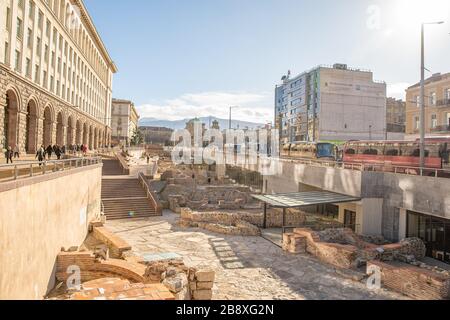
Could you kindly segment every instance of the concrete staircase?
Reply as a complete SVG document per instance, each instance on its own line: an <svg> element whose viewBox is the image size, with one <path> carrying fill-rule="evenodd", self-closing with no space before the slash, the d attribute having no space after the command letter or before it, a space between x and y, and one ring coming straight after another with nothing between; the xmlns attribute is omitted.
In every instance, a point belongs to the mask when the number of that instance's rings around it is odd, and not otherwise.
<svg viewBox="0 0 450 320"><path fill-rule="evenodd" d="M157 215L156 210L149 201L144 190L137 179L132 179L128 178L112 179L102 179L102 199L104 207L104 212L108 220L112 220L136 218L145 218Z"/></svg>
<svg viewBox="0 0 450 320"><path fill-rule="evenodd" d="M102 163L103 161L103 165L102 174L105 176L112 176L123 175L123 169L121 166L119 161L114 159L109 159L103 158Z"/></svg>

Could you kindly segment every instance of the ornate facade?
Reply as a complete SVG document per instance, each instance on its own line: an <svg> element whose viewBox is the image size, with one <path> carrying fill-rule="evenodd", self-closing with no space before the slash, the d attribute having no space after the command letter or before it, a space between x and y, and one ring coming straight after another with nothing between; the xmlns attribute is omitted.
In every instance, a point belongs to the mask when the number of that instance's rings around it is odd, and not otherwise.
<svg viewBox="0 0 450 320"><path fill-rule="evenodd" d="M92 150L111 143L111 110L112 76L117 70L101 40L82 1L50 0L31 1L27 0L7 0L0 2L0 45L1 50L0 57L0 148L19 146L22 152L35 153L38 146L58 145L85 144Z"/></svg>

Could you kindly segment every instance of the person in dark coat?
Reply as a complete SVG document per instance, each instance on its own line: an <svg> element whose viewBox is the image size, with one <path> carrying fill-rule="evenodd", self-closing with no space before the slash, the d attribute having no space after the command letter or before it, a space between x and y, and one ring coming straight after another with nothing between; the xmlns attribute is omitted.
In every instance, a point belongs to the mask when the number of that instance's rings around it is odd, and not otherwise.
<svg viewBox="0 0 450 320"><path fill-rule="evenodd" d="M55 154L57 156L57 160L60 160L61 159L61 155L62 153L61 148L57 145L54 146Z"/></svg>
<svg viewBox="0 0 450 320"><path fill-rule="evenodd" d="M49 145L46 150L47 156L48 156L48 160L50 160L53 152L53 147L50 145Z"/></svg>
<svg viewBox="0 0 450 320"><path fill-rule="evenodd" d="M13 149L9 146L6 151L5 153L5 157L6 157L7 164L11 163L12 165L13 161L13 156L14 154Z"/></svg>

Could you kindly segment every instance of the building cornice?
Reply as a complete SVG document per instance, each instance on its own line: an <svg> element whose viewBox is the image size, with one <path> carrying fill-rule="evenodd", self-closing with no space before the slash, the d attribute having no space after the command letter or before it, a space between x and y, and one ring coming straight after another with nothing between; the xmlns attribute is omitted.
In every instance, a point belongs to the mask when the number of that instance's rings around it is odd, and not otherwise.
<svg viewBox="0 0 450 320"><path fill-rule="evenodd" d="M82 0L71 0L74 4L80 8L80 12L83 19L86 25L93 36L95 41L96 41L98 46L101 50L100 51L104 57L114 74L118 71L117 67L112 59L109 54L97 30L89 13Z"/></svg>

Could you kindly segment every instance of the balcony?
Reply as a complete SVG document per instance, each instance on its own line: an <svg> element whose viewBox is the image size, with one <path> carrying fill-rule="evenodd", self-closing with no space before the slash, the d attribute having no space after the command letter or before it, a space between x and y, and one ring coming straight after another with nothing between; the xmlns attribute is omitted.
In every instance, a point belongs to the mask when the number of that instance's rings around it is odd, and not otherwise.
<svg viewBox="0 0 450 320"><path fill-rule="evenodd" d="M438 107L450 107L450 99L445 99L441 100L437 100L436 105Z"/></svg>
<svg viewBox="0 0 450 320"><path fill-rule="evenodd" d="M443 126L438 126L434 128L432 128L429 130L433 133L450 133L450 125L441 125Z"/></svg>

